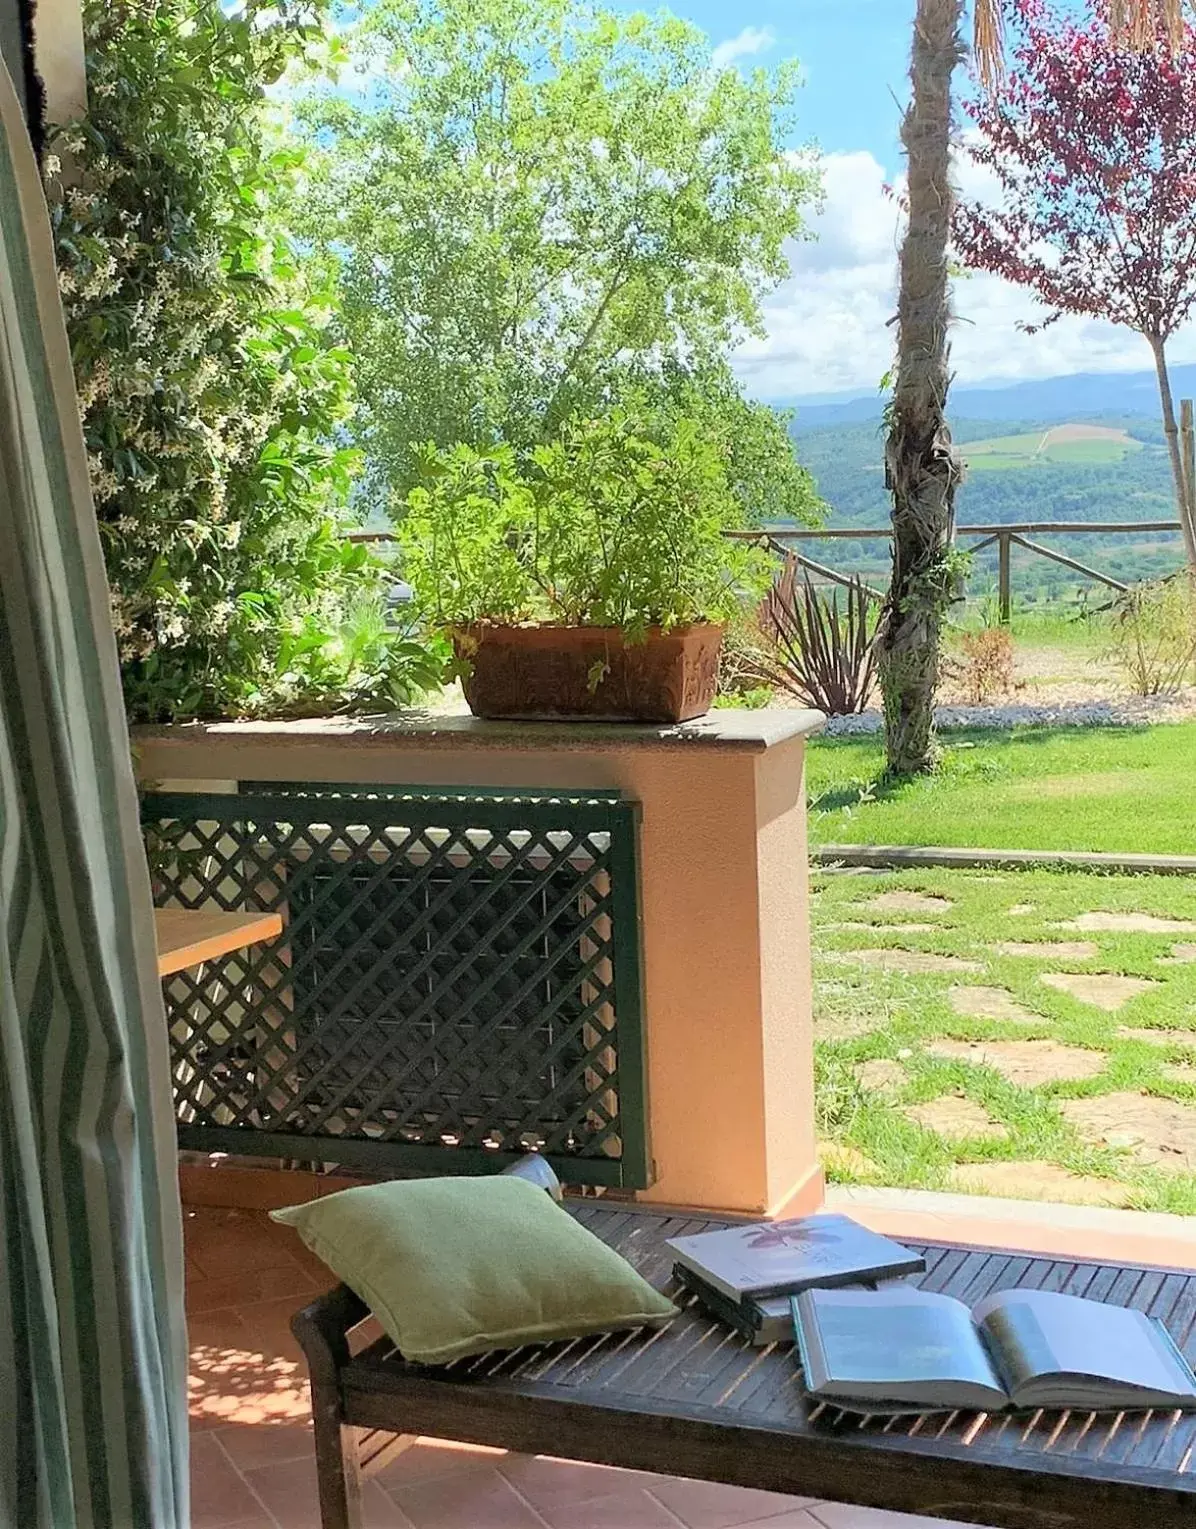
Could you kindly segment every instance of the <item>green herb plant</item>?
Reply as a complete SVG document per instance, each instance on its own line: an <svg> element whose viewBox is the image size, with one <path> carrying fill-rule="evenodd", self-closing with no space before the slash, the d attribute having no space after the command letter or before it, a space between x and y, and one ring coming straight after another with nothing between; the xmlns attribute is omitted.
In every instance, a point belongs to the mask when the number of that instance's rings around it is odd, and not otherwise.
<svg viewBox="0 0 1196 1529"><path fill-rule="evenodd" d="M650 629L731 619L767 585L770 556L747 539L729 540L723 531L747 528L740 502L729 485L724 453L694 419L645 408L618 407L597 418L574 417L549 441L521 454L506 444L482 451L464 445L423 452L421 482L408 494L407 513L398 527L404 570L428 619L441 628L461 628L480 623L616 627L637 641Z"/></svg>

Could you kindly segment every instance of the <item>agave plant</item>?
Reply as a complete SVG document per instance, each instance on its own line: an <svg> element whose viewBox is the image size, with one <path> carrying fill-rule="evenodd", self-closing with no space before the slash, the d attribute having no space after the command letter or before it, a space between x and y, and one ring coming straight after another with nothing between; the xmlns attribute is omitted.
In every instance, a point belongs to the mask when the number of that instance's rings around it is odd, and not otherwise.
<svg viewBox="0 0 1196 1529"><path fill-rule="evenodd" d="M760 623L766 645L758 660L763 679L813 707L835 716L863 712L868 702L875 680L877 622L873 596L858 577L842 588L843 605L840 609L840 589L828 594L818 589L791 553L761 608Z"/></svg>

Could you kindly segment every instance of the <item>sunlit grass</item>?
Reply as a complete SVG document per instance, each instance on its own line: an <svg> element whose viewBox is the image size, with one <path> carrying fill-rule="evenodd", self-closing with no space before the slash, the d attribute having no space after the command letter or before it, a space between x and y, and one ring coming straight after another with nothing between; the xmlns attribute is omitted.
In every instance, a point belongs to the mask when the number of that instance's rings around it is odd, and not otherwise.
<svg viewBox="0 0 1196 1529"><path fill-rule="evenodd" d="M1196 722L1136 728L1020 728L1009 731L981 730L944 734L941 768L933 775L891 785L883 781L883 745L878 737L812 739L807 772L813 842L1196 854Z"/></svg>

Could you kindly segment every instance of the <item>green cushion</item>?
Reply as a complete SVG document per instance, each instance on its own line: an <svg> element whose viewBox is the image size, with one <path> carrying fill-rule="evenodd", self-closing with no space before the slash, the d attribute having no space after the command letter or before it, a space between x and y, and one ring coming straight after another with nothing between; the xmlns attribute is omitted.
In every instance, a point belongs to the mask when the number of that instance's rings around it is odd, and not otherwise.
<svg viewBox="0 0 1196 1529"><path fill-rule="evenodd" d="M435 1365L486 1351L668 1321L677 1309L649 1285L622 1257L577 1222L542 1189L518 1177L496 1176L484 1178L439 1178L379 1184L343 1191L304 1205L272 1212L274 1220L294 1226L307 1246L368 1304L405 1359Z"/></svg>

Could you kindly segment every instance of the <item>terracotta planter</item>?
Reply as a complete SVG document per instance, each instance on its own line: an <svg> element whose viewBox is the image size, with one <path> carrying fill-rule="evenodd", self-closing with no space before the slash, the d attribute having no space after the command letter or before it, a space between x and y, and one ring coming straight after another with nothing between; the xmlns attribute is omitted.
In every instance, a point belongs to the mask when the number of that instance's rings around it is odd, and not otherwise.
<svg viewBox="0 0 1196 1529"><path fill-rule="evenodd" d="M704 623L668 630L650 629L642 642L628 643L619 628L504 626L479 623L455 632L453 645L469 671L463 689L473 714L488 718L676 722L692 719L709 711L716 691L723 627Z"/></svg>

